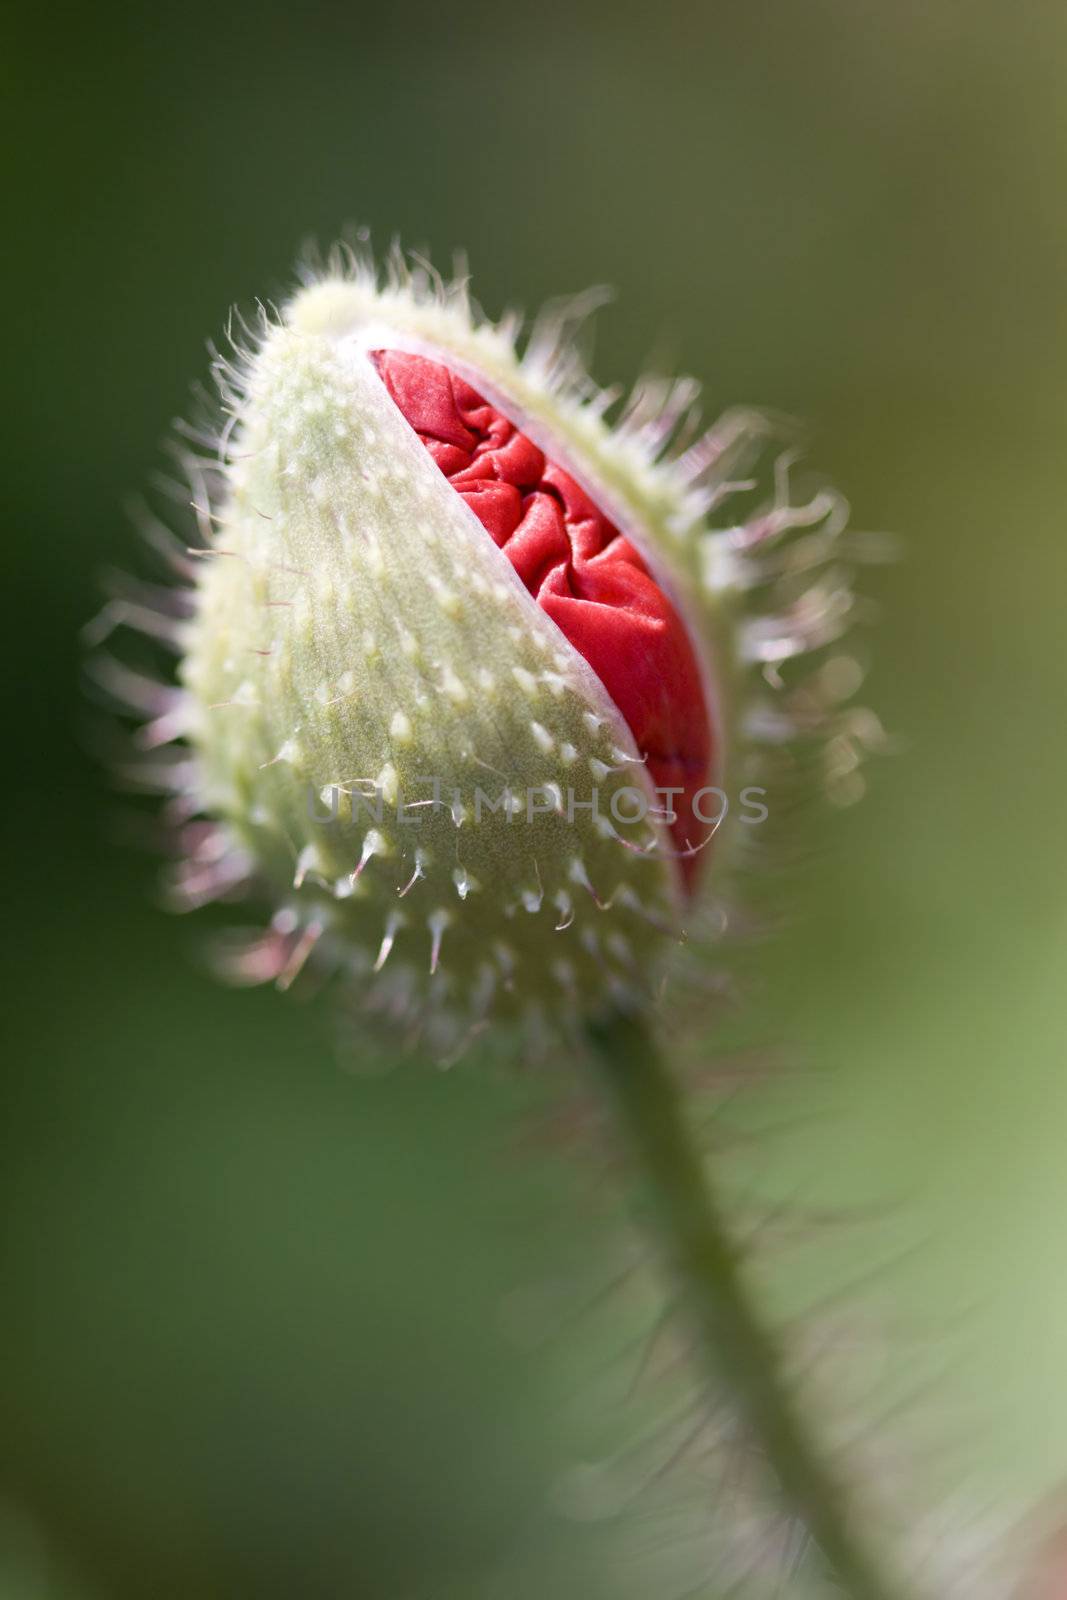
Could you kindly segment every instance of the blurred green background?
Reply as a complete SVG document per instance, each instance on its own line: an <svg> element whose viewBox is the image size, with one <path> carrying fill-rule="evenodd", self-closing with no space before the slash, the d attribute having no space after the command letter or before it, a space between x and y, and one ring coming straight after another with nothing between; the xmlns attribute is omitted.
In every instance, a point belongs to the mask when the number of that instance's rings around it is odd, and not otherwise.
<svg viewBox="0 0 1067 1600"><path fill-rule="evenodd" d="M84 739L77 631L96 607L99 569L140 559L121 504L162 463L157 447L232 304L284 292L299 245L356 221L435 253L468 250L478 295L491 311L606 281L619 297L599 318L597 376L628 380L648 359L680 363L706 382L710 409L754 401L810 420L816 459L849 493L858 526L899 531L905 559L865 580L878 612L868 696L903 747L874 769L864 805L818 822L788 930L756 963L755 1032L817 1065L812 1116L786 1141L752 1149L754 1174L805 1199L884 1201L915 1250L882 1275L884 1299L921 1340L944 1327L942 1403L966 1431L965 1463L1004 1496L1046 1494L1067 1468L1064 995L1064 465L1067 15L1059 5L922 0L578 7L276 5L95 8L71 17L26 5L8 26L5 56L5 580L4 1060L0 1073L0 1598L312 1596L410 1600L618 1595L610 1527L591 1532L554 1511L559 1473L596 1450L576 1356L564 1341L516 1338L507 1307L557 1279L591 1295L607 1276L613 1237L574 1160L517 1145L529 1086L468 1070L344 1071L322 1008L215 988L200 966L200 929L155 909L154 864L122 843L116 803ZM871 1263L862 1230L833 1245L841 1280Z"/></svg>

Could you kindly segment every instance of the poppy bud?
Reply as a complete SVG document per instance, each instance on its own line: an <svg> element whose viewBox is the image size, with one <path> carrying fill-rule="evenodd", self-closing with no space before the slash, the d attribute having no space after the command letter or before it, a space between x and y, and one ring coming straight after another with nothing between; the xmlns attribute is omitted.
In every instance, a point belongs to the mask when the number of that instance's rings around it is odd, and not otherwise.
<svg viewBox="0 0 1067 1600"><path fill-rule="evenodd" d="M608 403L577 367L566 314L536 325L520 357L512 328L474 315L464 291L397 263L383 287L364 263L335 264L295 296L223 381L229 411L212 533L195 564L193 616L181 625L181 731L192 750L179 786L215 827L199 833L182 881L190 903L226 893L247 878L275 902L271 927L236 960L237 975L288 983L312 953L351 973L372 1007L425 1023L432 1038L456 1042L487 1020L512 1017L531 1027L567 1025L611 1004L637 1009L649 1002L669 953L697 912L716 873L727 780L749 781L739 685L747 658L763 669L840 631L821 600L753 630L733 597L776 576L752 558L795 526L825 523L831 502L795 511L782 502L715 536L707 518L761 426L741 417L694 441L688 435L695 389L684 382L642 385L614 428L604 420Z"/></svg>

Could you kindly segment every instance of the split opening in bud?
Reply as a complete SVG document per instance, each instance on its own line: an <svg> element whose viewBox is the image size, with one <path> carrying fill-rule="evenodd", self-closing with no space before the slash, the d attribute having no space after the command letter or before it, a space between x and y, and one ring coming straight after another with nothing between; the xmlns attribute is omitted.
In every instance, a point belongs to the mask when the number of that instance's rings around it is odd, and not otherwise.
<svg viewBox="0 0 1067 1600"><path fill-rule="evenodd" d="M459 375L425 356L393 350L376 350L372 358L392 400L541 607L597 675L626 722L663 806L674 817L669 826L684 883L693 888L713 826L693 802L711 776L717 744L698 656L682 616L641 555L574 479Z"/></svg>

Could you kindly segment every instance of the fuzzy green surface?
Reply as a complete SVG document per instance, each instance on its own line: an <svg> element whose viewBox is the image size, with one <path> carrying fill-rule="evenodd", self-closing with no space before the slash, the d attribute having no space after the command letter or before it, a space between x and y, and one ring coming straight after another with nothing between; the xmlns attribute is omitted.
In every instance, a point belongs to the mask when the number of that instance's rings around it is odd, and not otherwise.
<svg viewBox="0 0 1067 1600"><path fill-rule="evenodd" d="M653 804L633 739L596 677L539 608L392 404L369 361L322 338L283 328L270 334L254 360L214 556L205 560L182 678L194 701L192 737L201 768L205 809L225 821L302 923L314 923L391 1006L471 1024L487 1013L561 1014L599 1007L608 996L638 1000L678 917L675 867L650 821L632 827L612 820L615 791L635 788Z"/></svg>

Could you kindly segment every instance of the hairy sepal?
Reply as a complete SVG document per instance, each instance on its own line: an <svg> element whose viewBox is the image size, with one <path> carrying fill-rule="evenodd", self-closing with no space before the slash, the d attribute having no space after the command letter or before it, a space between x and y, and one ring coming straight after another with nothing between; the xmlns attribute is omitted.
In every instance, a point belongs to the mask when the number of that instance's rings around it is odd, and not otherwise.
<svg viewBox="0 0 1067 1600"><path fill-rule="evenodd" d="M198 600L183 671L205 810L226 823L295 922L365 979L369 992L401 1015L436 1017L444 1033L460 1033L487 1016L566 1021L610 1003L640 1005L680 923L678 870L654 815L632 825L612 815L612 796L627 787L656 805L629 730L593 673L536 604L394 407L363 346L298 326L271 330L251 363L210 558L201 563Z"/></svg>

